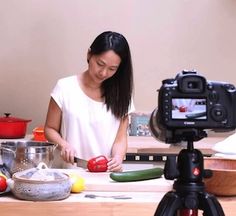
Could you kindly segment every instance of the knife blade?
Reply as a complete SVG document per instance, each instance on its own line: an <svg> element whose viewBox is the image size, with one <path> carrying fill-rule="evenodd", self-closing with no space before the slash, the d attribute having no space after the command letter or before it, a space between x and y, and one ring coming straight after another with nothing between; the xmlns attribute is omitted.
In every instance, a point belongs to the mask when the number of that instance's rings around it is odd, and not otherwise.
<svg viewBox="0 0 236 216"><path fill-rule="evenodd" d="M87 167L88 161L77 157L74 157L74 162L76 163L77 167L81 167L85 169L87 169Z"/></svg>

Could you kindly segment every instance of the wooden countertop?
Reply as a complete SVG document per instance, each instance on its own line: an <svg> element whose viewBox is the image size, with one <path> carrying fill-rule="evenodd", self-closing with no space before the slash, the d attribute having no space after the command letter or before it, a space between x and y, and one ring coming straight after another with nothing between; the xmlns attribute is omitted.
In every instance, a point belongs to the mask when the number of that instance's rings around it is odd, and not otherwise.
<svg viewBox="0 0 236 216"><path fill-rule="evenodd" d="M153 154L162 153L177 154L181 149L186 147L186 143L180 144L167 144L159 141L149 136L129 136L128 139L128 148L127 153L134 153L139 154L143 153L148 154L148 153ZM220 136L215 136L207 137L197 142L194 142L194 147L201 150L202 152L207 154L209 153L211 154L215 152L211 149L213 145L225 139L227 137L222 135Z"/></svg>
<svg viewBox="0 0 236 216"><path fill-rule="evenodd" d="M68 198L60 201L46 201L40 202L19 200L13 197L11 193L1 195L0 200L0 204L1 216L16 216L14 215L23 216L40 216L50 214L50 216L69 216L73 215L92 216L136 216L137 214L147 216L153 216L160 201L167 191L171 190L173 182L163 179L150 180L130 183L124 183L112 182L108 177L109 173L90 173L83 171L80 169L76 169L72 172L78 172L85 178L86 186L86 190L80 193L71 194ZM236 197L217 198L224 209L225 215L230 216L236 215ZM70 172L73 170L61 170L64 172ZM97 196L94 198L90 198L91 194ZM119 199L120 195L124 199ZM103 179L105 181L99 181Z"/></svg>
<svg viewBox="0 0 236 216"><path fill-rule="evenodd" d="M85 198L85 194L92 194L87 192L83 192L78 194L73 194L68 198L61 201L41 202L23 201L17 200L9 196L0 198L1 216L40 216L44 215L57 216L69 216L73 215L92 216L134 216L138 215L147 216L153 216L160 201L165 193L163 192L158 193L150 192L123 192L122 195L126 195L132 198L132 199L121 200L112 198L103 198L99 197L94 199L89 198ZM236 198L218 198L218 200L221 204L224 210L225 215L230 216L236 216ZM121 193L115 192L112 193L96 192L91 193L100 196L120 195Z"/></svg>

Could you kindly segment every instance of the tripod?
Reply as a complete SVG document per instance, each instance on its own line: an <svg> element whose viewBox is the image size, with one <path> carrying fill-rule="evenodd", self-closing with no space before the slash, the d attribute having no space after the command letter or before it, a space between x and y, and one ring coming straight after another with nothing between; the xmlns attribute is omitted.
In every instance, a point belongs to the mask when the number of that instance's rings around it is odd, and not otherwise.
<svg viewBox="0 0 236 216"><path fill-rule="evenodd" d="M173 191L167 192L159 204L156 211L154 216L198 216L198 209L202 210L204 216L224 216L223 210L220 204L214 195L208 194L205 190L205 186L202 178L207 178L211 177L211 170L204 170L203 156L201 152L193 147L193 139L189 139L191 140L187 140L187 149L181 150L178 156L177 161L175 156L168 156L165 164L164 173L166 179L172 180L176 179L173 185Z"/></svg>

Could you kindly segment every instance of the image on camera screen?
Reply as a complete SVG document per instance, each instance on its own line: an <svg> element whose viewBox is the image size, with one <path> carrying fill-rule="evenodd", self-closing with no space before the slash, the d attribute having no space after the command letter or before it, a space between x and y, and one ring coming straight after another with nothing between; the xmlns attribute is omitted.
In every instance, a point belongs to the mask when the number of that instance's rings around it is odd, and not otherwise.
<svg viewBox="0 0 236 216"><path fill-rule="evenodd" d="M207 119L206 110L206 99L204 98L172 98L172 119L185 119L190 120L192 119L197 120L205 120Z"/></svg>

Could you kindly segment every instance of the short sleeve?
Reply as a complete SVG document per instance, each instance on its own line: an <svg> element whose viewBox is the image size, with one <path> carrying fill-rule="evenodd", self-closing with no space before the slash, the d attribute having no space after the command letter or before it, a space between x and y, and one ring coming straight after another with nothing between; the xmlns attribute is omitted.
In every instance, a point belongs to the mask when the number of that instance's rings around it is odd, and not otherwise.
<svg viewBox="0 0 236 216"><path fill-rule="evenodd" d="M62 91L63 89L61 83L61 81L59 80L53 89L51 93L51 96L60 108L61 109L62 109L63 103L63 91Z"/></svg>

